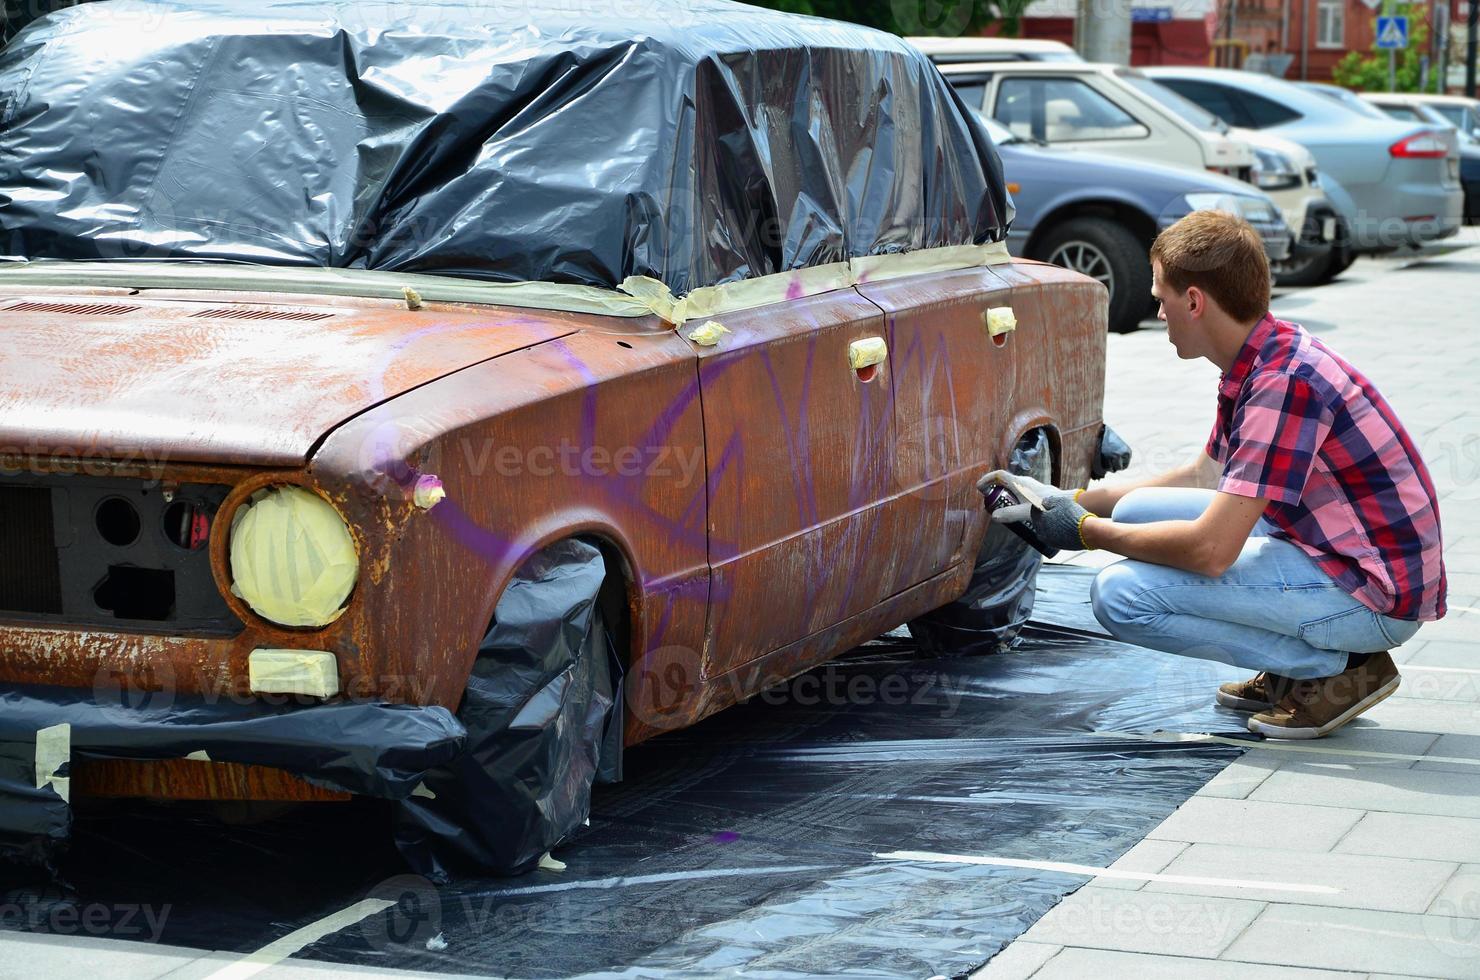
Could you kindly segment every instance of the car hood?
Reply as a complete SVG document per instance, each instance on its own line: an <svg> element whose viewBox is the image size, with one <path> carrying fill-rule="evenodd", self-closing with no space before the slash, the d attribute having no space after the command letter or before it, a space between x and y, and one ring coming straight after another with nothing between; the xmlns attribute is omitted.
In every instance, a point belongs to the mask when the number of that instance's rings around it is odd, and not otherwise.
<svg viewBox="0 0 1480 980"><path fill-rule="evenodd" d="M1129 157L1083 150L1057 150L1026 143L1009 143L998 147L1008 179L1025 183L1042 173L1055 183L1066 183L1077 189L1088 186L1126 190L1149 200L1168 201L1184 193L1205 192L1234 193L1262 197L1266 195L1253 186L1233 178L1199 169L1152 163Z"/></svg>
<svg viewBox="0 0 1480 980"><path fill-rule="evenodd" d="M325 434L351 417L400 394L465 367L575 332L582 316L517 309L429 305L415 311L387 300L341 300L304 306L302 296L175 294L24 293L7 289L0 298L0 450L25 456L124 459L158 465L182 461L291 467L303 464Z"/></svg>

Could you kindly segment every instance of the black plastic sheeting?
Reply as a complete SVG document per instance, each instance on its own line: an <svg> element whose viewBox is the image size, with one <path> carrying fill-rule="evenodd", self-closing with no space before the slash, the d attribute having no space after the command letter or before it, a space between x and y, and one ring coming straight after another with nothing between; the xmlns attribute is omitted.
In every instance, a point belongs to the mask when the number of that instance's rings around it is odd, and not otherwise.
<svg viewBox="0 0 1480 980"><path fill-rule="evenodd" d="M53 13L22 30L0 54L0 257L79 259L191 258L445 274L502 281L539 280L616 288L629 274L655 277L679 294L704 286L862 256L1003 239L1012 211L991 139L923 54L895 36L858 26L713 0L653 0L621 5L424 0L384 3L199 0L112 0Z"/></svg>
<svg viewBox="0 0 1480 980"><path fill-rule="evenodd" d="M0 737L0 874L6 864L36 867L52 872L57 851L70 833L71 813L67 803L52 785L37 786L36 759L36 743L34 733L29 739Z"/></svg>
<svg viewBox="0 0 1480 980"><path fill-rule="evenodd" d="M372 895L397 904L303 950L300 959L458 974L521 977L818 977L959 977L980 965L1086 879L1053 871L880 858L896 849L1108 866L1239 753L1228 745L1158 742L1141 736L1159 730L1245 735L1242 716L1214 706L1213 689L1239 671L1128 646L1102 636L1088 607L1090 571L1048 564L1040 575L1035 618L1013 650L998 656L925 659L901 629L763 696L628 751L624 783L596 788L589 825L554 853L569 867L512 877L464 879L444 888L406 872L386 833L391 807L370 802L302 807L275 818L223 827L213 812L138 804L78 809L75 842L62 869L75 894L38 896L8 926L61 933L54 910L84 904L156 924L150 940L244 954Z"/></svg>
<svg viewBox="0 0 1480 980"><path fill-rule="evenodd" d="M204 751L212 761L260 764L285 769L332 790L391 798L409 796L432 768L452 760L462 749L466 734L461 724L444 708L366 702L300 703L254 698L250 700L214 699L180 695L139 701L127 688L78 689L13 685L0 690L0 738L32 739L36 731L65 723L71 726L72 755L120 759L172 759Z"/></svg>
<svg viewBox="0 0 1480 980"><path fill-rule="evenodd" d="M427 774L424 785L430 796L418 794L400 802L396 824L396 842L412 868L438 882L450 881L455 873L524 872L588 818L591 788L603 771L603 756L610 762L621 758L620 712L615 712L612 654L597 602L607 573L600 550L587 542L567 539L536 554L520 567L497 605L493 624L481 645L458 716L468 730L468 746L455 760Z"/></svg>
<svg viewBox="0 0 1480 980"><path fill-rule="evenodd" d="M994 523L989 525L967 587L961 597L908 623L908 629L923 655L989 655L1008 649L1032 614L1037 574L1042 561L1039 552L1005 526ZM1045 483L1053 482L1052 457L1048 432L1040 429L1027 434L1014 449L1007 468L1011 473L1034 477Z"/></svg>

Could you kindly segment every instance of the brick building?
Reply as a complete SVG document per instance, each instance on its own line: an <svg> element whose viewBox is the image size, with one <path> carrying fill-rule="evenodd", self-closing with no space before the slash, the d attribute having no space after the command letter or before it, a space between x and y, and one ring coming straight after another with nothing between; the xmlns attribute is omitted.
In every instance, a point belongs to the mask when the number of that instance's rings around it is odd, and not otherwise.
<svg viewBox="0 0 1480 980"><path fill-rule="evenodd" d="M1273 73L1294 80L1330 81L1332 68L1349 51L1370 51L1374 40L1376 19L1383 0L1133 0L1132 65L1217 64L1234 67L1243 66L1248 55L1256 56L1250 68L1271 60ZM1026 10L1022 36L1073 42L1076 0L1035 0ZM1427 18L1432 23L1436 6L1448 4L1456 40L1451 45L1451 53L1459 51L1468 9L1466 0L1431 0Z"/></svg>

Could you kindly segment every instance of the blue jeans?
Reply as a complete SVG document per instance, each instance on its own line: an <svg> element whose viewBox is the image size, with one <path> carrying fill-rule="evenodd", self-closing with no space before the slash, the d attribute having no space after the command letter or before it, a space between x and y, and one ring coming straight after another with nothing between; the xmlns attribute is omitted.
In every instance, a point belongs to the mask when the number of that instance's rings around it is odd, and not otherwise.
<svg viewBox="0 0 1480 980"><path fill-rule="evenodd" d="M1130 559L1105 567L1093 582L1092 601L1095 617L1116 639L1153 649L1301 679L1330 676L1346 669L1347 654L1386 651L1410 639L1421 624L1376 614L1345 591L1293 543L1268 536L1273 527L1261 518L1233 566L1218 578ZM1125 524L1197 519L1215 497L1212 490L1173 488L1140 488L1129 493L1115 506L1111 519Z"/></svg>

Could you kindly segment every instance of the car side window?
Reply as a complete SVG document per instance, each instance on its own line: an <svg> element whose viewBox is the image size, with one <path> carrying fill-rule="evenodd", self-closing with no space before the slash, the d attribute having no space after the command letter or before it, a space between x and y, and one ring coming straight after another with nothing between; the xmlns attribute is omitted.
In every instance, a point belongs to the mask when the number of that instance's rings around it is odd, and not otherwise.
<svg viewBox="0 0 1480 980"><path fill-rule="evenodd" d="M1241 106L1235 103L1231 97L1233 93L1224 86L1211 83L1173 78L1157 78L1156 80L1233 126L1252 127L1252 121L1247 119Z"/></svg>
<svg viewBox="0 0 1480 980"><path fill-rule="evenodd" d="M1016 77L1003 80L998 89L994 116L1016 135L1053 143L1057 142L1144 138L1149 136L1149 129L1082 80L1071 78Z"/></svg>
<svg viewBox="0 0 1480 980"><path fill-rule="evenodd" d="M1271 99L1246 91L1240 91L1234 94L1234 98L1241 104L1252 128L1260 129L1270 127L1301 118L1301 114Z"/></svg>

